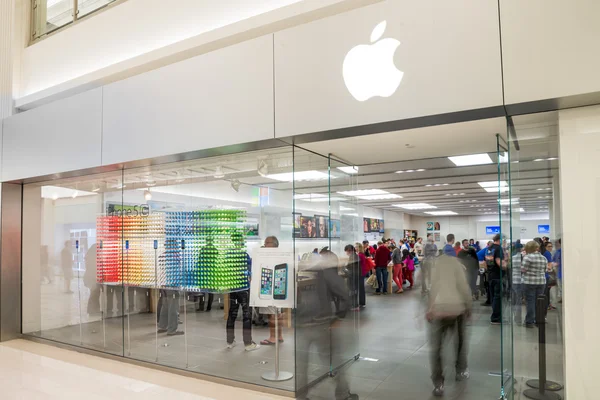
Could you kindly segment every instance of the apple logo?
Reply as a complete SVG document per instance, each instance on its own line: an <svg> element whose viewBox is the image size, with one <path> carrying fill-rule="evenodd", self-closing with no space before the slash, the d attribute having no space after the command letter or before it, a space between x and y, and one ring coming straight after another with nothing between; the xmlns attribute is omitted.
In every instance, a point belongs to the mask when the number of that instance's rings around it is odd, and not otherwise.
<svg viewBox="0 0 600 400"><path fill-rule="evenodd" d="M393 58L397 47L401 44L398 40L391 38L379 40L384 34L387 24L384 20L376 26L372 32L370 45L359 45L351 49L347 54L343 63L343 76L347 89L355 99L362 102L376 96L389 97L397 90L405 73L396 68Z"/></svg>

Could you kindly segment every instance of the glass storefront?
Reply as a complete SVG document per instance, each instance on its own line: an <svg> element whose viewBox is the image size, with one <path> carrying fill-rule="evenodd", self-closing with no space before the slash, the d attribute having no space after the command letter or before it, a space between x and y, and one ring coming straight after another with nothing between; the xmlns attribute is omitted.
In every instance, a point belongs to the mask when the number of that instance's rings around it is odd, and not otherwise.
<svg viewBox="0 0 600 400"><path fill-rule="evenodd" d="M314 332L315 283L322 252L329 250L348 299L339 309L352 305L359 289L349 277L344 247L362 239L359 210L353 198L335 194L356 188L356 178L345 163L295 147L285 146L276 149L145 167L23 185L23 334L203 374L291 391L316 381L358 356L358 313L350 313L333 328L323 324L318 336ZM273 247L276 242L280 251L294 255L291 263L266 271L258 253L262 246ZM296 299L284 307L248 307L259 298ZM270 274L271 285L260 281L260 294L249 290L259 267ZM264 380L263 374L274 371L277 363L280 371L293 373L294 378L283 381ZM274 343L279 338L278 364ZM290 295L282 284L289 279ZM262 346L254 352L252 342ZM276 319L280 332L273 328Z"/></svg>

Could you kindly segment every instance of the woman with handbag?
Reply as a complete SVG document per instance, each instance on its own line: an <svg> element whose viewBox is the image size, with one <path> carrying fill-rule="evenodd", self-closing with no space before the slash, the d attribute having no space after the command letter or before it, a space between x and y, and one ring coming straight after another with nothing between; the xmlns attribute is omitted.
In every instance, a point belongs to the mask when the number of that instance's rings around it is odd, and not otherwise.
<svg viewBox="0 0 600 400"><path fill-rule="evenodd" d="M358 286L359 294L359 308L365 308L366 304L365 281L369 272L372 269L369 263L369 259L365 256L365 251L362 244L357 242L356 245L356 250L359 260L360 269L361 273L359 281L359 288Z"/></svg>

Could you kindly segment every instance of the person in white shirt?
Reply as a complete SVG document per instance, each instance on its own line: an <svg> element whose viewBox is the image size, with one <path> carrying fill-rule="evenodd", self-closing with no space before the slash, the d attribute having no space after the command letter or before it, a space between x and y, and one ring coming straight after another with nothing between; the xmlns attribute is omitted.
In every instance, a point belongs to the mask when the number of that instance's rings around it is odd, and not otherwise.
<svg viewBox="0 0 600 400"><path fill-rule="evenodd" d="M421 258L423 253L423 248L422 239L420 236L417 240L417 241L414 246L414 249L418 257Z"/></svg>

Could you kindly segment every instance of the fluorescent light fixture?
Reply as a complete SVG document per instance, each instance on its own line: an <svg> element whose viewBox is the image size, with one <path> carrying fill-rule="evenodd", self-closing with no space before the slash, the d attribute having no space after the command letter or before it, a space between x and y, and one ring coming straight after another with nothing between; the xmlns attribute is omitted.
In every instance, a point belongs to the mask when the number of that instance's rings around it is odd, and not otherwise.
<svg viewBox="0 0 600 400"><path fill-rule="evenodd" d="M428 212L425 212L425 214L427 214L435 216L441 216L454 215L458 215L458 213L451 211L432 211Z"/></svg>
<svg viewBox="0 0 600 400"><path fill-rule="evenodd" d="M317 198L325 198L329 197L327 195L319 194L296 194L295 196L294 194L294 199L301 200Z"/></svg>
<svg viewBox="0 0 600 400"><path fill-rule="evenodd" d="M357 217L359 216L358 213L349 213L344 215Z"/></svg>
<svg viewBox="0 0 600 400"><path fill-rule="evenodd" d="M509 184L505 181L488 181L486 182L478 182L479 185L483 188L488 188L495 187L497 188L498 186L503 187L509 186L507 185Z"/></svg>
<svg viewBox="0 0 600 400"><path fill-rule="evenodd" d="M554 157L549 157L551 158L547 158L547 162L548 161L558 160L558 158Z"/></svg>
<svg viewBox="0 0 600 400"><path fill-rule="evenodd" d="M355 196L359 199L364 200L382 200L393 199L402 198L402 196L395 194L389 193L387 194L372 195L362 196Z"/></svg>
<svg viewBox="0 0 600 400"><path fill-rule="evenodd" d="M411 203L409 204L394 204L391 206L410 210L414 210L431 209L435 209L438 207L430 205L426 203Z"/></svg>
<svg viewBox="0 0 600 400"><path fill-rule="evenodd" d="M506 198L508 199L499 199L498 201L500 204L501 205L518 204L519 202L519 198L514 198L510 199Z"/></svg>
<svg viewBox="0 0 600 400"><path fill-rule="evenodd" d="M405 172L410 173L415 172L415 171L411 169L412 170L408 170Z"/></svg>
<svg viewBox="0 0 600 400"><path fill-rule="evenodd" d="M144 197L146 201L150 201L152 199L152 195L149 189L144 191Z"/></svg>
<svg viewBox="0 0 600 400"><path fill-rule="evenodd" d="M273 174L264 176L269 179L285 182L300 181L314 181L325 180L329 179L329 174L322 172L314 170L310 170L306 171L302 171L285 173ZM331 177L333 180L334 178L332 175Z"/></svg>
<svg viewBox="0 0 600 400"><path fill-rule="evenodd" d="M354 208L342 206L340 206L339 210L342 211L353 211L356 209Z"/></svg>
<svg viewBox="0 0 600 400"><path fill-rule="evenodd" d="M444 184L441 185L443 186L449 186L449 184L448 183L444 183Z"/></svg>
<svg viewBox="0 0 600 400"><path fill-rule="evenodd" d="M96 195L98 193L78 190L64 187L54 186L43 186L41 190L41 197L43 198L56 200L60 198L73 198L88 196L92 195Z"/></svg>
<svg viewBox="0 0 600 400"><path fill-rule="evenodd" d="M519 208L519 212L525 212L525 209L523 208Z"/></svg>
<svg viewBox="0 0 600 400"><path fill-rule="evenodd" d="M551 190L551 188L539 188L536 190L540 191Z"/></svg>
<svg viewBox="0 0 600 400"><path fill-rule="evenodd" d="M487 153L481 154L475 154L462 156L448 157L449 160L453 162L457 166L467 166L480 165L491 164L493 163L491 159Z"/></svg>
<svg viewBox="0 0 600 400"><path fill-rule="evenodd" d="M75 191L72 193L72 198L74 199L78 196L78 192L77 190L73 190Z"/></svg>
<svg viewBox="0 0 600 400"><path fill-rule="evenodd" d="M377 195L390 194L390 193L384 190L378 189L365 189L361 190L345 191L338 192L336 193L348 196L362 196Z"/></svg>
<svg viewBox="0 0 600 400"><path fill-rule="evenodd" d="M359 170L359 167L357 166L346 166L342 167L337 167L337 169L348 174L357 174Z"/></svg>
<svg viewBox="0 0 600 400"><path fill-rule="evenodd" d="M417 169L416 172L422 172L426 171L426 169Z"/></svg>

